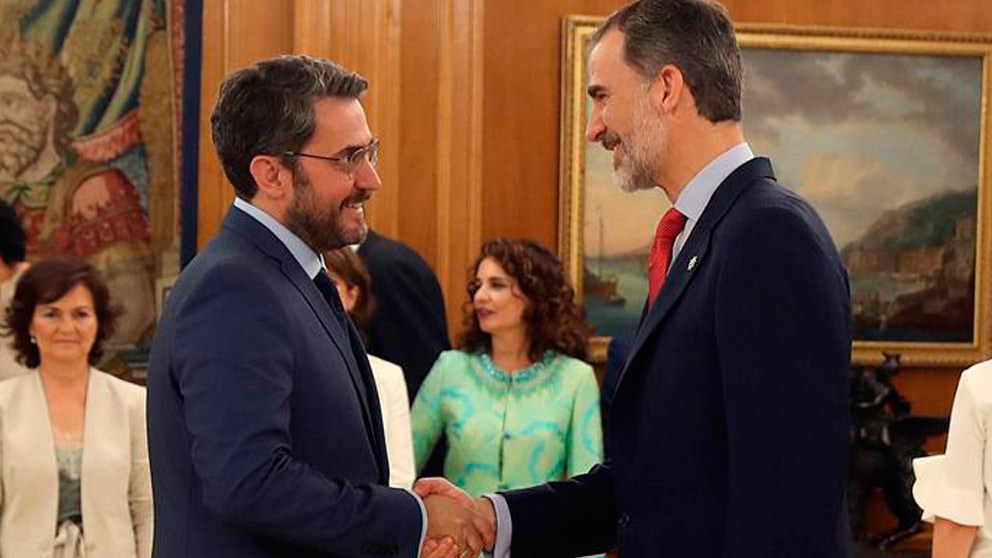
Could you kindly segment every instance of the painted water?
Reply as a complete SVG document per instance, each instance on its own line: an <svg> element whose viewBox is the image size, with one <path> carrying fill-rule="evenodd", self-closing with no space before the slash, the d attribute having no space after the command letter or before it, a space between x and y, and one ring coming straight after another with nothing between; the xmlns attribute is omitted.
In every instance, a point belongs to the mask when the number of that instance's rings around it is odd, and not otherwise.
<svg viewBox="0 0 992 558"><path fill-rule="evenodd" d="M606 296L584 293L584 300L589 322L596 325L596 336L627 336L633 332L641 315L647 295L648 286L646 265L647 255L598 258L590 257L585 260L591 273L600 275L601 279L616 279L616 295L611 302ZM621 304L618 299L624 299Z"/></svg>

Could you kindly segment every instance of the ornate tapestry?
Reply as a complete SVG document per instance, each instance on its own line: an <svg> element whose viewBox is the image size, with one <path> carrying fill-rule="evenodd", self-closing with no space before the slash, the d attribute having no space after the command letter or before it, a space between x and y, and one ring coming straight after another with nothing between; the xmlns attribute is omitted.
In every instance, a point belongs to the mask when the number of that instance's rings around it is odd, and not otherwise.
<svg viewBox="0 0 992 558"><path fill-rule="evenodd" d="M4 0L0 5L0 196L14 206L28 234L28 260L71 254L87 259L105 274L113 299L124 311L108 352L115 361L104 365L113 368L127 367L125 361L140 360L152 333L156 316L156 282L167 281L179 272L182 130L185 0Z"/></svg>

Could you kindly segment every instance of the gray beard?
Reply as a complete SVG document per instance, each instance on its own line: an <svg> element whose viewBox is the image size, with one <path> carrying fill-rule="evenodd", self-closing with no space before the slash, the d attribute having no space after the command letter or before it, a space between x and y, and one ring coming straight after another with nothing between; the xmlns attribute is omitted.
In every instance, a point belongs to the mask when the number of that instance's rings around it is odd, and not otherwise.
<svg viewBox="0 0 992 558"><path fill-rule="evenodd" d="M617 169L616 176L619 187L625 192L632 193L643 190L649 190L654 188L658 185L654 181L651 168L640 161L628 159L631 169Z"/></svg>
<svg viewBox="0 0 992 558"><path fill-rule="evenodd" d="M630 142L625 144L629 151L626 161L628 167L624 169L617 169L621 189L628 193L643 190L649 190L657 187L654 177L654 170L653 165L659 164L656 154L650 152L649 146L659 146L663 144L663 137L657 128L654 120L655 116L648 106L644 97L639 97L635 104L634 115L634 121L643 123L634 134L629 138Z"/></svg>

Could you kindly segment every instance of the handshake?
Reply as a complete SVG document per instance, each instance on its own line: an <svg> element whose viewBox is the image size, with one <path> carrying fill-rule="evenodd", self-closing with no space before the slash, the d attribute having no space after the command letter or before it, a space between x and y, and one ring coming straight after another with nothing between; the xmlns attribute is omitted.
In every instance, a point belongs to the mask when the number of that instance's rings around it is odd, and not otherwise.
<svg viewBox="0 0 992 558"><path fill-rule="evenodd" d="M490 551L495 547L496 517L494 508L489 499L482 497L475 499L443 478L424 478L417 482L414 489L422 499L427 510L428 522L427 534L421 553L421 558L476 558L483 550Z"/></svg>

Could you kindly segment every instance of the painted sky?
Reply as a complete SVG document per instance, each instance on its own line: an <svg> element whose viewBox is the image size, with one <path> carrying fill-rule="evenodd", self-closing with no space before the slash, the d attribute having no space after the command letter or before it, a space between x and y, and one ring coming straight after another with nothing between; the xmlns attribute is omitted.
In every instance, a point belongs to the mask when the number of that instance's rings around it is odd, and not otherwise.
<svg viewBox="0 0 992 558"><path fill-rule="evenodd" d="M744 124L746 135L756 153L771 156L779 180L808 199L825 220L839 248L859 238L883 211L941 192L975 189L978 181L982 63L979 57L961 57L848 53L763 49L745 49Z"/></svg>
<svg viewBox="0 0 992 558"><path fill-rule="evenodd" d="M744 48L745 81L743 106L745 134L756 154L770 156L780 181L807 198L824 218L839 248L860 237L883 211L944 191L975 189L978 180L982 65L980 57L848 53ZM585 251L587 256L626 254L648 247L656 224L670 204L660 190L630 194L620 191L613 174L612 155L597 144L586 144ZM598 240L602 216L603 246Z"/></svg>

